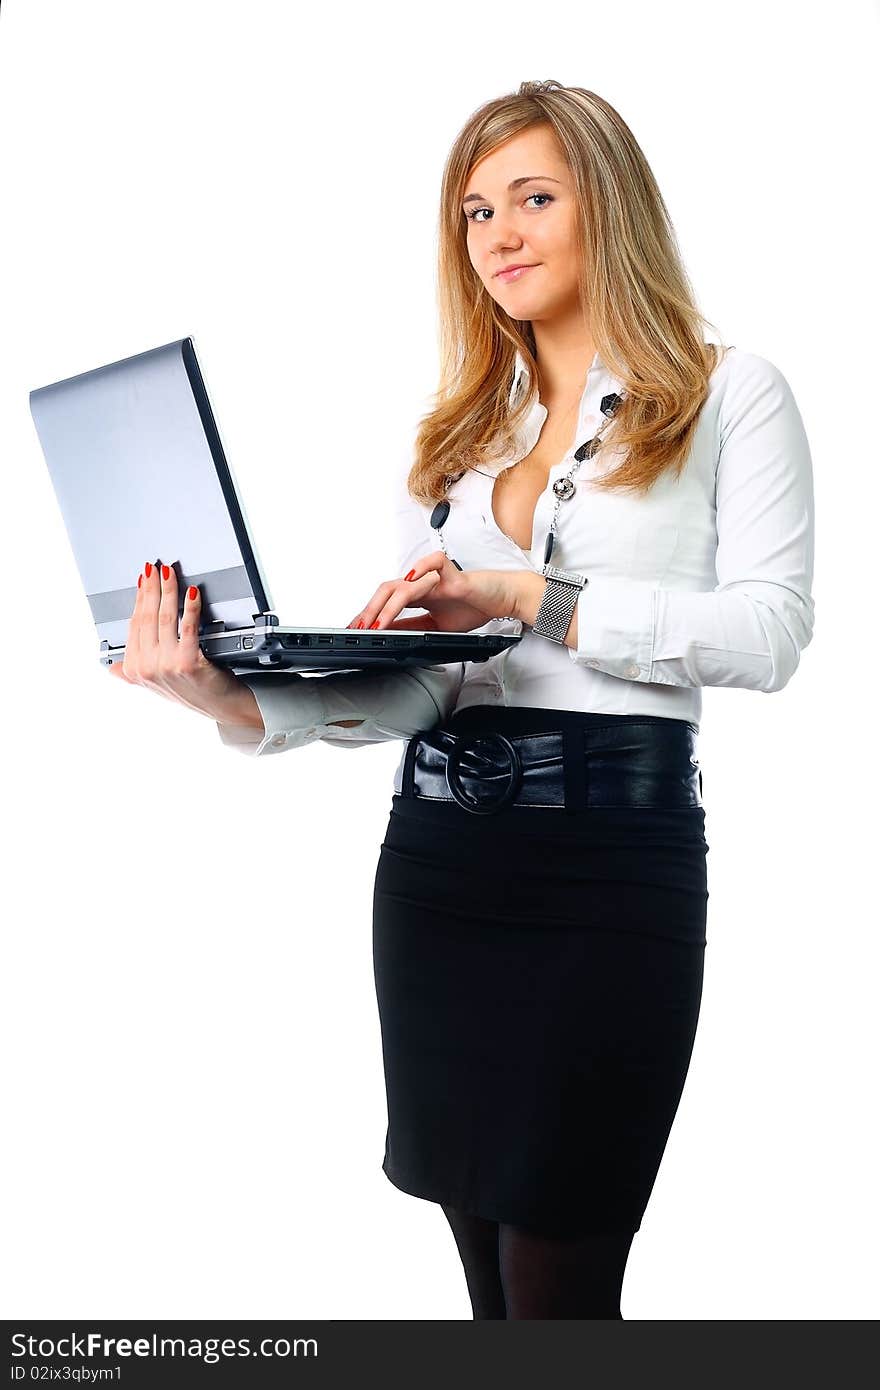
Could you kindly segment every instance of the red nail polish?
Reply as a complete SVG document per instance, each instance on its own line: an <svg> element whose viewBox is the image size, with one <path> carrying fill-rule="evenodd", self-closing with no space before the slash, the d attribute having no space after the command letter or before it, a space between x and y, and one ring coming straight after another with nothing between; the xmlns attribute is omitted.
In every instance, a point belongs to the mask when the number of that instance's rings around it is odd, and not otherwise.
<svg viewBox="0 0 880 1390"><path fill-rule="evenodd" d="M355 625L355 629L364 629L364 624L362 619L358 619L357 623Z"/></svg>
<svg viewBox="0 0 880 1390"><path fill-rule="evenodd" d="M150 562L147 562L145 566L145 574L148 579L151 575L152 571L152 566Z"/></svg>
<svg viewBox="0 0 880 1390"><path fill-rule="evenodd" d="M142 584L143 574L141 573L138 577L138 588L140 588Z"/></svg>
<svg viewBox="0 0 880 1390"><path fill-rule="evenodd" d="M411 580L415 572L414 567L405 577L406 581Z"/></svg>
<svg viewBox="0 0 880 1390"><path fill-rule="evenodd" d="M190 600L195 600L198 595L198 589L194 586L189 586L188 593Z"/></svg>
<svg viewBox="0 0 880 1390"><path fill-rule="evenodd" d="M379 628L380 624L377 618L370 626L371 629L375 629Z"/></svg>
<svg viewBox="0 0 880 1390"><path fill-rule="evenodd" d="M165 582L170 578L170 570L168 566L163 564L162 567L162 577Z"/></svg>

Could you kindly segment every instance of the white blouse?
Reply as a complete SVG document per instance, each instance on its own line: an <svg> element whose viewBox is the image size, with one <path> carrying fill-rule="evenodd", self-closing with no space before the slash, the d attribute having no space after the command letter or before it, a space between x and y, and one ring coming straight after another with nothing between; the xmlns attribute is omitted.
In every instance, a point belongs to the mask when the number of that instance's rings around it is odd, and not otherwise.
<svg viewBox="0 0 880 1390"><path fill-rule="evenodd" d="M319 739L345 748L407 737L474 703L517 705L686 719L700 726L703 686L737 686L770 693L786 686L813 634L814 505L811 455L802 419L788 382L776 366L760 356L731 347L712 374L686 466L678 479L666 472L646 495L594 489L593 480L620 458L613 448L581 463L574 475L575 495L561 503L552 563L590 578L578 599L578 650L536 635L519 621L496 617L475 631L523 633L521 642L485 662L458 663L387 672L343 672L320 677L266 671L240 676L256 697L266 730L217 725L222 742L252 756L283 751ZM446 493L452 506L443 533L447 553L467 569L543 569L544 544L556 500L551 485L572 466L574 451L602 425L601 399L624 388L596 354L588 372L572 447L552 468L536 507L531 548L525 552L496 525L491 499L495 476L533 450L549 412L538 400L529 411L512 458L466 473ZM429 520L432 508L412 500L405 487L412 460L408 456L392 484L400 578L421 557L441 547ZM518 353L510 396L528 385L528 369ZM350 729L331 726L337 719L363 719ZM398 793L403 755L394 780Z"/></svg>

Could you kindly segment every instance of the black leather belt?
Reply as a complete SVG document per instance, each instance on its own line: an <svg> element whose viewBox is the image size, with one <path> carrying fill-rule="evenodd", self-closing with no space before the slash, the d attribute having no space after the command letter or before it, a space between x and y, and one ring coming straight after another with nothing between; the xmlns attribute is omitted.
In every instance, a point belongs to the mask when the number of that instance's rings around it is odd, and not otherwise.
<svg viewBox="0 0 880 1390"><path fill-rule="evenodd" d="M696 752L696 730L689 722L678 719L619 717L613 722L585 728L572 725L556 731L507 735L493 731L455 733L439 727L415 735L409 740L402 769L401 794L406 797L453 801L475 814L495 814L509 806L554 808L574 812L594 806L621 806L668 809L702 805L702 776Z"/></svg>

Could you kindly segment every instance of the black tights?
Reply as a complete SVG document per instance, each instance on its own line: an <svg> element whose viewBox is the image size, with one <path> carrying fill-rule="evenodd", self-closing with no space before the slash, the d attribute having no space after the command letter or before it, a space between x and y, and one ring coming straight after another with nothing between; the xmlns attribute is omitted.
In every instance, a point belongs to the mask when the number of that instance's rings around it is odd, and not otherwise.
<svg viewBox="0 0 880 1390"><path fill-rule="evenodd" d="M551 1237L477 1216L440 1203L452 1230L465 1271L474 1319L538 1319L563 1318L622 1319L620 1300L625 1266L635 1232L579 1236Z"/></svg>

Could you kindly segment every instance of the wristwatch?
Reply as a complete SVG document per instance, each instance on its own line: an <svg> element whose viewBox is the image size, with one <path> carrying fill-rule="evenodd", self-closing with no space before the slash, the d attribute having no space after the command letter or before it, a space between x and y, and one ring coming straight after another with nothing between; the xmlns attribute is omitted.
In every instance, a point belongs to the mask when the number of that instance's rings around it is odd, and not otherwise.
<svg viewBox="0 0 880 1390"><path fill-rule="evenodd" d="M588 582L588 578L580 573L560 569L548 564L543 570L547 583L532 629L536 633L558 643L563 643L581 591Z"/></svg>

